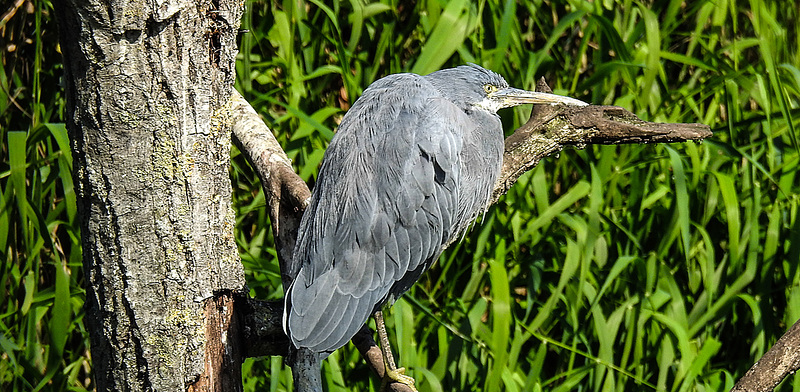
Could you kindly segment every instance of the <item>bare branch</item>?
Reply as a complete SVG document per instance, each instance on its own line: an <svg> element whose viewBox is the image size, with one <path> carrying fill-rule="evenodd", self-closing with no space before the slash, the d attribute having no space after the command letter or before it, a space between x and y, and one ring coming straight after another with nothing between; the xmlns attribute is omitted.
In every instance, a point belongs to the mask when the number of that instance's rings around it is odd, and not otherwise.
<svg viewBox="0 0 800 392"><path fill-rule="evenodd" d="M537 165L542 158L560 151L566 146L574 146L582 149L588 144L625 144L666 143L690 141L699 141L712 135L709 126L702 124L674 124L645 122L621 107L592 105L588 106L556 106L538 105L533 108L529 121L506 139L502 171L494 192L491 204L495 203L499 197L507 192L520 176ZM552 92L543 80L539 80L536 90L542 92Z"/></svg>
<svg viewBox="0 0 800 392"><path fill-rule="evenodd" d="M248 102L235 89L231 98L232 131L234 136L234 141L256 171L261 180L269 210L278 256L284 290L288 289L299 269L299 265L293 262L292 255L302 214L308 204L311 194L306 184L293 170L290 161L272 133ZM294 351L283 331L281 324L283 309L282 302L279 309L257 300L247 298L244 308L250 311L242 316L246 318L264 321L260 326L246 329L249 333L247 354L255 356L274 354L277 347L255 342L266 341L283 341L285 345L283 349L277 351L285 356L292 367L296 391L322 391L318 355L307 351Z"/></svg>
<svg viewBox="0 0 800 392"><path fill-rule="evenodd" d="M732 392L746 391L751 392L764 392L771 391L787 376L796 372L800 367L800 320L798 320L776 343L769 351L762 356L735 385L731 391Z"/></svg>
<svg viewBox="0 0 800 392"><path fill-rule="evenodd" d="M311 193L305 182L295 173L287 156L271 131L247 101L242 97L238 91L234 90L231 100L232 129L236 145L252 165L261 180L270 216L277 249L284 288L288 288L299 268L292 264L292 254L301 217L308 204Z"/></svg>

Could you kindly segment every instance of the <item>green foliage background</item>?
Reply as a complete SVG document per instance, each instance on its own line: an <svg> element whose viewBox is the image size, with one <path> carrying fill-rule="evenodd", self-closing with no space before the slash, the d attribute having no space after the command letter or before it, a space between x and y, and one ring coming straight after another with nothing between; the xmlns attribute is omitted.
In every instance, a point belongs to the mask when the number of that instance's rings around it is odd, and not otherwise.
<svg viewBox="0 0 800 392"><path fill-rule="evenodd" d="M529 89L543 75L556 92L594 103L620 105L653 122L702 122L714 128L714 137L701 144L611 146L562 151L530 172L393 308L388 318L400 362L417 378L420 391L656 390L663 391L726 391L800 316L800 229L798 191L800 92L800 42L797 5L783 1L512 1L420 0L415 3L344 1L247 1L237 86L263 114L304 178L313 184L317 166L341 116L369 83L386 74L409 71L423 73L472 61L503 74L512 85ZM59 79L61 70L50 1L26 1L0 23L3 71L0 75L0 258L0 390L91 390L88 338L83 326L80 249ZM237 235L253 294L264 299L280 299L282 291L260 184L240 154L234 150L232 174L239 225ZM349 345L329 357L323 368L328 391L376 390L380 383L372 378L355 349ZM243 370L246 390L287 391L292 380L280 357L247 361ZM525 121L529 107L501 113L509 133ZM800 378L790 377L779 389L800 391Z"/></svg>

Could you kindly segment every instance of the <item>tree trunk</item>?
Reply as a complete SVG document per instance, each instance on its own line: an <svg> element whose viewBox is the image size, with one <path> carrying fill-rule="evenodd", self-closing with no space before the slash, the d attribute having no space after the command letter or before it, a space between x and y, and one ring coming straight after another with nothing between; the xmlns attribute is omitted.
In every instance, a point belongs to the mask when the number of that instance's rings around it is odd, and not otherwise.
<svg viewBox="0 0 800 392"><path fill-rule="evenodd" d="M222 108L231 96L234 75L235 41L242 10L241 2L215 0L150 2L130 1L67 0L54 2L59 19L68 106L67 125L71 137L82 226L83 260L87 281L86 326L90 333L96 390L169 391L241 390L239 327L232 302L245 288L244 276L233 234L235 219L231 204L231 187L228 173L230 136Z"/></svg>

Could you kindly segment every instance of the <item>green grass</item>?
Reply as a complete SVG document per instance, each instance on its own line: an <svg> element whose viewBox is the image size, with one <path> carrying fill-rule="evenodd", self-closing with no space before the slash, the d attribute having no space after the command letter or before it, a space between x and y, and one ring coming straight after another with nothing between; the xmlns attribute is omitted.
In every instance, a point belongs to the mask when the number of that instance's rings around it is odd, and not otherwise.
<svg viewBox="0 0 800 392"><path fill-rule="evenodd" d="M82 287L80 234L76 214L76 197L71 176L72 160L66 128L63 123L65 102L59 83L62 68L57 47L57 33L49 0L22 4L0 28L3 70L0 74L0 208L0 391L83 391L91 388L88 335L82 323L84 295ZM14 9L10 3L4 12Z"/></svg>
<svg viewBox="0 0 800 392"><path fill-rule="evenodd" d="M413 5L386 0L367 4L360 1L321 2L251 1L244 22L237 85L268 121L304 179L313 184L319 162L341 116L368 84L386 74L407 71L424 72L472 61L502 73L515 87L530 88L543 75L555 91L595 103L621 105L650 121L703 122L713 127L715 136L701 144L595 147L563 151L532 170L476 224L464 241L453 246L387 316L399 361L417 378L420 391L524 391L599 390L726 391L800 316L800 195L798 127L800 88L800 43L797 8L778 1L510 1L420 0ZM87 336L83 323L79 233L63 115L65 103L59 85L61 69L50 2L35 1L29 11L25 4L0 29L3 71L0 75L0 366L0 390L92 390ZM282 291L268 219L257 179L237 151L233 152L233 174L238 222L237 236L253 294L262 299L280 299ZM323 369L328 391L377 390L379 385L350 344L327 359ZM245 390L287 391L291 375L279 357L246 361L243 369ZM528 108L501 113L509 132L526 120ZM790 377L779 390L800 390L800 378Z"/></svg>

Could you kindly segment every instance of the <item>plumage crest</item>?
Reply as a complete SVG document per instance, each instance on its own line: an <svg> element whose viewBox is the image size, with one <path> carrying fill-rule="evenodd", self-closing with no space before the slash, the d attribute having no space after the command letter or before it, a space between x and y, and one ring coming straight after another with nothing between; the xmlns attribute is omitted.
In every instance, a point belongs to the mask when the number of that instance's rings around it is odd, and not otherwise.
<svg viewBox="0 0 800 392"><path fill-rule="evenodd" d="M500 75L490 70L485 69L475 64L469 63L468 65L464 65L453 68L437 71L425 76L442 94L456 105L463 109L468 109L479 104L488 98L490 91L486 88L490 86L496 90L500 90L509 87L505 79Z"/></svg>

